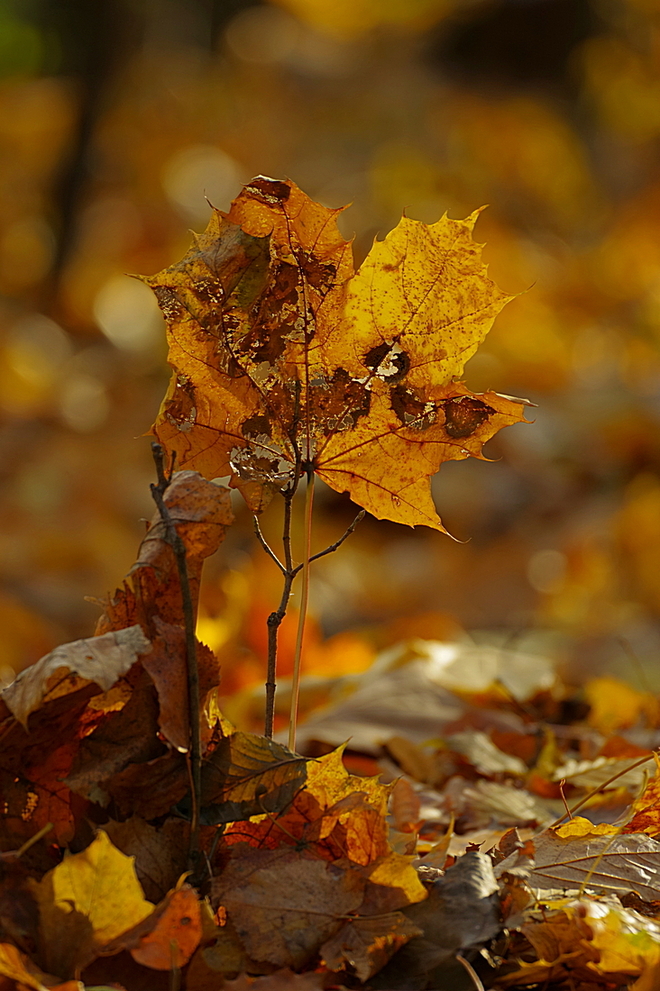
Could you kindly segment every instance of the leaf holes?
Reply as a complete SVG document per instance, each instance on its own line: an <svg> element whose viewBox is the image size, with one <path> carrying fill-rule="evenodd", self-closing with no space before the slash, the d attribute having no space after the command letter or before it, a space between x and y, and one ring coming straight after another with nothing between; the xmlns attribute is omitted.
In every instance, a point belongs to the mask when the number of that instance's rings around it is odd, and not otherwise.
<svg viewBox="0 0 660 991"><path fill-rule="evenodd" d="M392 384L399 382L407 373L411 365L410 358L397 342L385 342L372 348L366 354L363 360L365 365L372 370L373 374L382 379L387 380Z"/></svg>

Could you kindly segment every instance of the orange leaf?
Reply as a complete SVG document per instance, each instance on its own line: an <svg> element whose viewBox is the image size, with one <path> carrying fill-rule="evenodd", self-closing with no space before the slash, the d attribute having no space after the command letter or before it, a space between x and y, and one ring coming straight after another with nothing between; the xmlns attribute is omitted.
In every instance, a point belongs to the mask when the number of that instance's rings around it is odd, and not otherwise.
<svg viewBox="0 0 660 991"><path fill-rule="evenodd" d="M358 274L354 275L350 247L335 226L338 212L312 202L293 182L259 178L246 185L227 214L215 211L208 226L181 263L149 279L168 322L169 361L175 371L153 431L164 446L177 453L178 463L210 477L230 475L252 508L258 512L276 489L296 479L309 467L337 491L348 491L352 499L377 517L444 530L430 496L429 479L444 461L482 456L482 445L503 426L524 420L522 402L488 392L477 397L455 380L509 298L489 280L471 232L479 212L464 221L441 220L430 226L405 218L383 243L376 243Z"/></svg>
<svg viewBox="0 0 660 991"><path fill-rule="evenodd" d="M158 970L170 970L181 967L187 964L198 945L202 934L201 911L197 893L191 886L184 884L180 889L173 892L165 899L166 903L153 929L140 938L139 945L130 950L132 956L139 964Z"/></svg>

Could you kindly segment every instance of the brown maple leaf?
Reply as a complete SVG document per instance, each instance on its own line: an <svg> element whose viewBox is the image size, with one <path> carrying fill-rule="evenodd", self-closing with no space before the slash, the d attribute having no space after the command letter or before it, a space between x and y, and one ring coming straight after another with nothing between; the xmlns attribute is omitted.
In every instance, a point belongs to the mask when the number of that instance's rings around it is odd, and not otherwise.
<svg viewBox="0 0 660 991"><path fill-rule="evenodd" d="M208 227L182 261L149 280L168 323L169 357L174 373L153 431L165 448L176 453L178 466L194 468L209 478L229 476L254 511L261 510L277 487L295 486L304 472L314 472L336 491L348 491L353 500L379 518L444 530L430 495L429 479L444 461L482 456L482 447L501 427L524 420L522 402L490 392L474 396L457 378L509 298L489 279L471 233L479 211L463 222L443 218L432 226L404 218L383 242L376 242L359 272L354 274L351 249L335 225L338 212L314 203L294 183L259 177L245 186L227 214L215 209Z"/></svg>

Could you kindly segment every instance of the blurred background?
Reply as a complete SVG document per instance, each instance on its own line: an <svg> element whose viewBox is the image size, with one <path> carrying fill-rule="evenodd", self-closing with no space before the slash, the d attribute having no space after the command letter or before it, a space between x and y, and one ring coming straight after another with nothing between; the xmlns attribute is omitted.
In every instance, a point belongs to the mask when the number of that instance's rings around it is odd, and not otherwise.
<svg viewBox="0 0 660 991"><path fill-rule="evenodd" d="M447 463L433 482L439 513L457 542L431 531L366 520L346 545L315 568L307 669L321 673L360 669L384 646L412 636L522 641L559 657L569 678L626 670L637 685L660 684L660 12L656 0L47 0L0 0L0 629L0 681L62 642L92 633L99 608L85 599L111 592L129 570L152 508L148 487L154 475L146 433L155 416L168 379L163 325L148 288L125 273L152 274L180 258L215 206L226 209L242 183L258 173L290 178L327 207L354 203L339 220L360 262L375 236L384 236L402 214L431 223L445 211L457 219L488 203L475 231L495 281L518 298L507 307L466 371L467 386L524 396L538 404L534 425L510 427L488 445L492 462ZM250 517L237 505L238 523L209 569L200 613L200 634L224 659L227 694L262 677L266 618L280 597L279 574L253 541ZM348 499L326 490L318 503L316 547L337 538L356 513ZM274 540L280 507L273 503L262 523ZM290 664L292 629L284 628L282 668Z"/></svg>

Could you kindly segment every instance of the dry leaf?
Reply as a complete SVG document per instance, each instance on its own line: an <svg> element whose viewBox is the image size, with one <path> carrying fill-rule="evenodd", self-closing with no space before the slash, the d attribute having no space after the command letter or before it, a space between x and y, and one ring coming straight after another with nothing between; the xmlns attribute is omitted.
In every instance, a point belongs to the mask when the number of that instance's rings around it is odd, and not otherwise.
<svg viewBox="0 0 660 991"><path fill-rule="evenodd" d="M307 774L308 761L296 755L280 744L255 734L236 732L222 739L204 762L202 769L202 818L205 823L225 823L260 815L280 812L288 806L296 793L303 787Z"/></svg>
<svg viewBox="0 0 660 991"><path fill-rule="evenodd" d="M302 968L324 942L341 927L345 915L358 909L363 899L365 880L357 873L305 854L287 850L259 850L240 845L232 848L233 857L219 878L213 879L213 903L223 905L250 957L282 967Z"/></svg>
<svg viewBox="0 0 660 991"><path fill-rule="evenodd" d="M202 934L201 910L198 892L188 884L184 884L167 895L162 904L157 907L153 919L148 919L142 924L149 929L140 937L137 946L129 946L133 959L140 964L157 970L170 971L185 966L189 961L199 944Z"/></svg>
<svg viewBox="0 0 660 991"><path fill-rule="evenodd" d="M177 452L179 465L193 467L209 477L230 475L256 511L276 488L299 476L300 467L307 464L336 491L348 491L352 499L379 518L443 529L430 496L429 479L444 461L481 456L482 445L503 426L524 420L522 403L490 392L476 397L455 380L508 299L487 276L471 234L478 212L463 222L444 219L430 226L404 218L383 243L376 243L359 273L353 278L352 251L335 226L338 212L316 204L292 183L258 177L243 188L227 215L217 210L182 262L145 281L153 288L168 323L169 361L175 372L153 431L166 448Z"/></svg>
<svg viewBox="0 0 660 991"><path fill-rule="evenodd" d="M39 959L46 970L65 978L72 977L92 961L106 945L153 913L153 905L145 899L135 873L132 860L114 847L105 833L100 830L95 840L83 852L69 856L38 883L33 883L33 890L40 909L40 936Z"/></svg>
<svg viewBox="0 0 660 991"><path fill-rule="evenodd" d="M655 759L656 768L654 776L648 781L642 794L638 796L633 806L633 816L623 829L624 833L644 833L654 836L660 834L660 775L658 771L658 757L656 754Z"/></svg>
<svg viewBox="0 0 660 991"><path fill-rule="evenodd" d="M320 949L323 960L330 970L337 970L349 965L361 981L365 981L384 967L393 954L412 937L421 935L421 929L399 911L372 918L368 917L349 919Z"/></svg>
<svg viewBox="0 0 660 991"><path fill-rule="evenodd" d="M185 626L177 563L173 550L165 538L165 526L159 512L155 512L138 553L138 558L131 570L130 577L114 595L103 602L104 612L97 625L97 635L140 623L152 638L159 634L153 623L156 616L166 624ZM186 561L193 605L196 609L203 560L215 552L223 539L227 528L233 521L229 491L224 487L206 480L194 471L175 472L162 498L186 548Z"/></svg>
<svg viewBox="0 0 660 991"><path fill-rule="evenodd" d="M1 694L2 699L16 718L27 729L29 715L41 706L56 699L73 693L94 683L102 691L107 691L128 671L141 655L149 652L152 647L139 626L131 627L90 639L85 639L62 645L22 672Z"/></svg>
<svg viewBox="0 0 660 991"><path fill-rule="evenodd" d="M322 991L326 986L326 975L312 971L298 975L288 968L284 968L269 975L255 978L247 975L242 975L233 980L226 980L222 987L222 991Z"/></svg>
<svg viewBox="0 0 660 991"><path fill-rule="evenodd" d="M596 829L588 835L562 837L556 829L548 829L534 839L535 852L534 867L529 876L529 883L533 888L548 889L576 889L584 886L593 890L622 894L633 891L646 901L660 900L660 857L660 843L645 834L615 834L603 835Z"/></svg>
<svg viewBox="0 0 660 991"><path fill-rule="evenodd" d="M133 860L138 879L147 899L157 904L175 884L187 867L187 846L189 825L182 819L169 818L156 827L138 816L133 816L123 822L108 822L103 826L114 846Z"/></svg>
<svg viewBox="0 0 660 991"><path fill-rule="evenodd" d="M0 975L18 983L22 987L30 988L34 991L51 991L52 981L24 954L11 944L2 942L0 946Z"/></svg>
<svg viewBox="0 0 660 991"><path fill-rule="evenodd" d="M380 976L384 987L397 986L396 982L404 975L422 974L453 958L457 951L485 942L497 933L501 928L497 882L494 877L491 861L484 853L468 852L434 882L426 900L405 909L404 913L412 923L422 929L422 935L412 938L396 955Z"/></svg>

